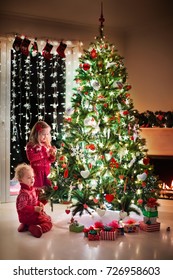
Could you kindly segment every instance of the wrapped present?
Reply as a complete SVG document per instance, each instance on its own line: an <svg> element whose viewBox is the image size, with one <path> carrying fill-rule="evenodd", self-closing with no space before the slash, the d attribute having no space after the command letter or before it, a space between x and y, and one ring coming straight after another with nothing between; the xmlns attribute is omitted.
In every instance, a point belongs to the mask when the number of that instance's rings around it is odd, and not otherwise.
<svg viewBox="0 0 173 280"><path fill-rule="evenodd" d="M154 217L158 217L158 211L156 210L153 209L155 208L151 208L147 207L142 211L144 216L149 218Z"/></svg>
<svg viewBox="0 0 173 280"><path fill-rule="evenodd" d="M87 228L85 226L83 230L84 236L84 237L88 237L88 233L92 230L94 230L93 226L91 226Z"/></svg>
<svg viewBox="0 0 173 280"><path fill-rule="evenodd" d="M153 212L157 211L157 206L152 207L146 206L145 205L145 210L151 212Z"/></svg>
<svg viewBox="0 0 173 280"><path fill-rule="evenodd" d="M103 228L104 231L113 231L113 227L111 226L105 225Z"/></svg>
<svg viewBox="0 0 173 280"><path fill-rule="evenodd" d="M149 224L155 224L157 220L157 217L145 217L144 215L144 223Z"/></svg>
<svg viewBox="0 0 173 280"><path fill-rule="evenodd" d="M150 199L149 197L145 206L146 210L152 212L153 211L157 211L157 207L161 204L158 203L156 198L152 197L150 197Z"/></svg>
<svg viewBox="0 0 173 280"><path fill-rule="evenodd" d="M118 234L119 235L124 235L124 227L122 226L120 228L119 226L117 230Z"/></svg>
<svg viewBox="0 0 173 280"><path fill-rule="evenodd" d="M99 234L95 235L93 235L89 233L88 234L88 240L92 241L96 241L100 240L100 238Z"/></svg>
<svg viewBox="0 0 173 280"><path fill-rule="evenodd" d="M77 221L72 222L69 226L69 229L71 232L75 232L80 233L78 232L83 232L84 228L84 225L79 224Z"/></svg>
<svg viewBox="0 0 173 280"><path fill-rule="evenodd" d="M98 221L97 220L94 224L94 228L98 231L102 229L104 226L102 222Z"/></svg>
<svg viewBox="0 0 173 280"><path fill-rule="evenodd" d="M103 240L112 240L110 241L116 240L116 239L118 235L118 230L113 231L109 231L101 230L100 233L100 239Z"/></svg>
<svg viewBox="0 0 173 280"><path fill-rule="evenodd" d="M125 224L124 227L124 232L126 233L130 233L139 232L139 224Z"/></svg>
<svg viewBox="0 0 173 280"><path fill-rule="evenodd" d="M154 224L147 224L142 221L141 220L139 227L140 225L140 229L144 231L149 232L160 231L160 224L161 223L157 222Z"/></svg>
<svg viewBox="0 0 173 280"><path fill-rule="evenodd" d="M126 221L126 223L123 223L124 228L124 232L129 233L139 232L139 223L138 223L134 220L132 219L128 219L130 220Z"/></svg>
<svg viewBox="0 0 173 280"><path fill-rule="evenodd" d="M92 241L99 240L100 240L100 237L97 231L93 229L94 230L90 230L88 233L88 240Z"/></svg>

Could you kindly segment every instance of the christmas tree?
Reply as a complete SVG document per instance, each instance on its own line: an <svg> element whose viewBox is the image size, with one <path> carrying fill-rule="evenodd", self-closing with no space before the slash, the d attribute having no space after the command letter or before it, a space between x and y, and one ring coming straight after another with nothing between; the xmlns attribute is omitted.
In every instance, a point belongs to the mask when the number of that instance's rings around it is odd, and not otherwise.
<svg viewBox="0 0 173 280"><path fill-rule="evenodd" d="M103 35L103 25L104 19L101 13L100 36L95 39L83 53L79 60L79 65L75 75L76 86L71 101L71 107L67 109L64 115L64 124L60 144L58 148L56 165L52 170L50 177L52 181L52 189L46 193L47 197L53 202L58 200L62 200L66 197L73 202L71 206L73 217L77 214L82 215L85 210L90 214L92 210L102 209L123 210L129 214L130 210L138 213L138 209L132 206L135 205L143 209L146 204L150 201L157 201L158 193L158 178L154 174L154 168L150 163L145 144L145 139L141 139L139 126L135 117L135 112L133 102L130 96L131 85L127 81L127 70L120 55L114 45L106 41Z"/></svg>

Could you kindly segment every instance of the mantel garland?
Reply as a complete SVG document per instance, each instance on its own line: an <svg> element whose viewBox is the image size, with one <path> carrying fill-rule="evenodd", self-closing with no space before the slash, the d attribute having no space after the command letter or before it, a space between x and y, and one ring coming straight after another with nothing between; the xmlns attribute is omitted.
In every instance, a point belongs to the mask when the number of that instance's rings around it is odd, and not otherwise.
<svg viewBox="0 0 173 280"><path fill-rule="evenodd" d="M146 110L145 112L139 113L138 111L134 111L134 114L138 123L141 128L149 128L153 127L168 128L173 128L173 111L161 111L161 110L153 112L154 111Z"/></svg>

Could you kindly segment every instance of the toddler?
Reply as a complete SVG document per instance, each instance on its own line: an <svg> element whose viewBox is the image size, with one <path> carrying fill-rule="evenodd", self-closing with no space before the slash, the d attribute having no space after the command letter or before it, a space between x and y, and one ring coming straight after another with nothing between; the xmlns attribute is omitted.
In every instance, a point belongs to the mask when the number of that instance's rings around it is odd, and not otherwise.
<svg viewBox="0 0 173 280"><path fill-rule="evenodd" d="M16 205L19 221L21 223L18 229L19 232L23 232L28 230L34 237L41 238L42 234L52 229L52 224L51 217L46 214L44 210L44 206L43 203L38 200L38 196L36 194L35 188L33 187L35 179L34 178L34 172L31 166L24 163L22 163L17 166L15 170L15 177L19 182L21 186L21 188L17 197L16 201Z"/></svg>

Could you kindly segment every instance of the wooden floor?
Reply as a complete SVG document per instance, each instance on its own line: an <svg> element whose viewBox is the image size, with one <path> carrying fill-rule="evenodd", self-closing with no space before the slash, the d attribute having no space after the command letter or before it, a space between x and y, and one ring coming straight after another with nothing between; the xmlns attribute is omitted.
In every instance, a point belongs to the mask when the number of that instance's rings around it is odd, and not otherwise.
<svg viewBox="0 0 173 280"><path fill-rule="evenodd" d="M126 234L117 238L115 241L88 241L88 239L84 237L83 233L79 233L69 232L70 213L68 216L65 211L68 205L58 204L54 206L54 210L52 213L48 204L46 207L46 212L51 215L54 223L53 229L50 232L43 234L41 238L34 238L29 232L19 233L16 231L19 224L14 202L12 203L0 204L0 259L3 260L82 260L173 260L173 200L160 199L159 215L158 220L161 224L160 231L154 232L145 232L141 230L137 233ZM78 220L85 225L92 224L94 218L87 215L84 215ZM170 227L170 231L166 231L168 227Z"/></svg>

